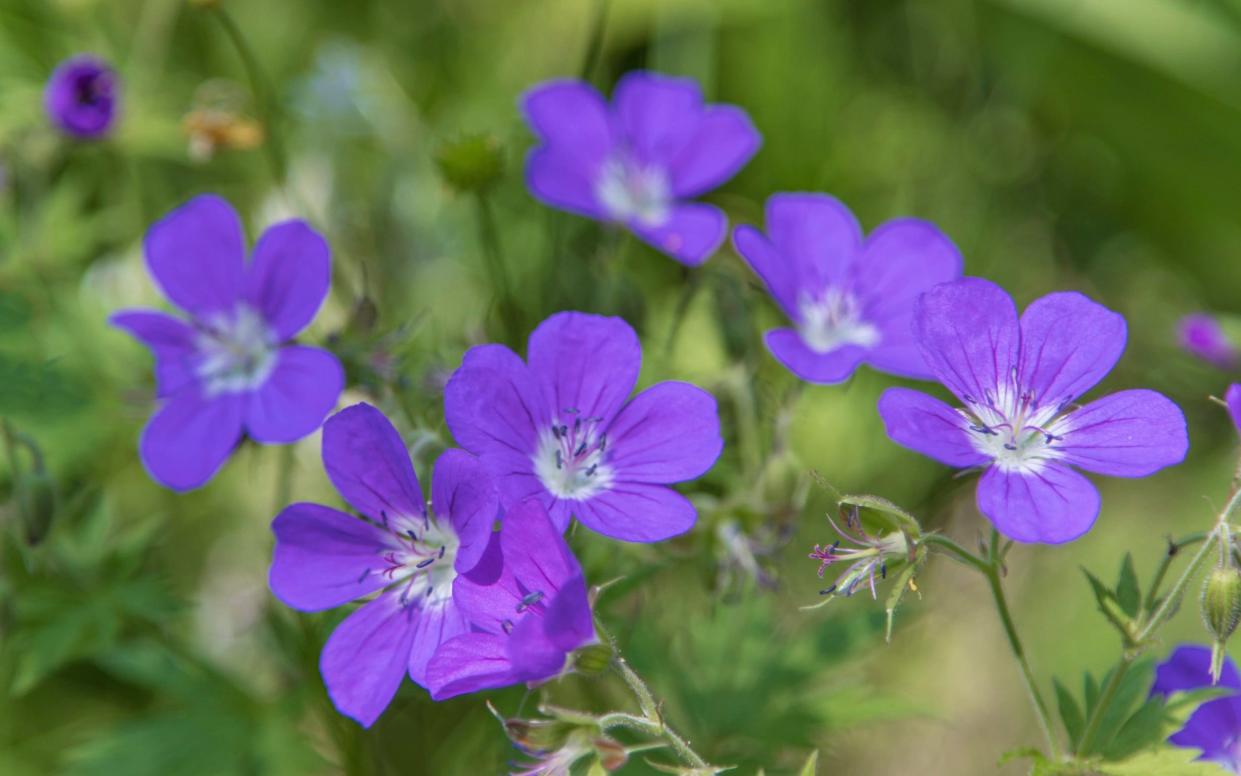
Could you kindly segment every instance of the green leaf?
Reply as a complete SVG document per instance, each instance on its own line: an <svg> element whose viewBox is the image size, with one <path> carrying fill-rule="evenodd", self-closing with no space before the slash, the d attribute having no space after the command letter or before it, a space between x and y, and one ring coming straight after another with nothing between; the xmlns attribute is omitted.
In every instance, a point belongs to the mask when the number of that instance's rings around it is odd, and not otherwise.
<svg viewBox="0 0 1241 776"><path fill-rule="evenodd" d="M1120 760L1161 743L1164 739L1165 699L1161 697L1151 697L1134 713L1126 720L1113 740L1103 751L1104 757L1110 760Z"/></svg>
<svg viewBox="0 0 1241 776"><path fill-rule="evenodd" d="M1099 690L1098 684L1092 675L1087 671L1083 677L1083 691L1085 703L1085 716L1088 717L1092 714L1098 698Z"/></svg>
<svg viewBox="0 0 1241 776"><path fill-rule="evenodd" d="M1197 761L1198 751L1193 749L1166 746L1157 750L1143 753L1119 763L1109 764L1100 772L1106 776L1218 776L1222 772L1219 765L1213 763Z"/></svg>
<svg viewBox="0 0 1241 776"><path fill-rule="evenodd" d="M1116 594L1105 585L1089 571L1083 568L1082 570L1090 584L1100 610L1128 642L1130 635L1130 619L1123 611L1117 599Z"/></svg>
<svg viewBox="0 0 1241 776"><path fill-rule="evenodd" d="M1145 659L1132 664L1122 678L1109 704L1104 712L1090 750L1079 752L1082 756L1106 751L1114 739L1123 724L1143 701L1147 694L1152 683L1155 668L1153 660ZM1113 672L1109 672L1104 684L1110 681Z"/></svg>
<svg viewBox="0 0 1241 776"><path fill-rule="evenodd" d="M1121 567L1116 589L1116 599L1123 612L1131 618L1137 616L1141 600L1141 593L1131 553L1126 552Z"/></svg>
<svg viewBox="0 0 1241 776"><path fill-rule="evenodd" d="M890 501L881 497L868 494L860 495L844 495L839 500L839 506L843 508L848 507L870 510L875 513L883 523L893 530L906 532L910 537L916 538L921 535L921 528L916 518Z"/></svg>
<svg viewBox="0 0 1241 776"><path fill-rule="evenodd" d="M1080 708L1071 694L1061 683L1058 679L1053 679L1053 684L1057 699L1060 716L1071 745L1075 747L1080 737L1085 722Z"/></svg>
<svg viewBox="0 0 1241 776"><path fill-rule="evenodd" d="M819 752L816 748L809 756L799 772L799 776L816 776Z"/></svg>

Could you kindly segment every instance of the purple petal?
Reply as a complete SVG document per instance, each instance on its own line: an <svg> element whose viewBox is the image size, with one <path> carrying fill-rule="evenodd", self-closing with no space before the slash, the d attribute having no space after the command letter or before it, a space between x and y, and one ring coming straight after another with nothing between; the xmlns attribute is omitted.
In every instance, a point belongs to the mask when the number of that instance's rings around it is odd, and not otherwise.
<svg viewBox="0 0 1241 776"><path fill-rule="evenodd" d="M186 491L199 487L211 479L227 458L241 437L245 397L241 394L223 394L213 398L205 398L196 386L189 386L170 398L151 419L143 431L139 446L141 459L151 476L162 485L178 491Z"/></svg>
<svg viewBox="0 0 1241 776"><path fill-rule="evenodd" d="M429 663L427 673L427 686L434 700L439 701L464 694L511 685L520 681L508 659L508 636L488 633L469 633L444 642Z"/></svg>
<svg viewBox="0 0 1241 776"><path fill-rule="evenodd" d="M798 281L796 268L790 259L778 251L757 228L749 226L741 226L734 229L732 238L734 249L750 266L763 281L773 299L791 320L798 320Z"/></svg>
<svg viewBox="0 0 1241 776"><path fill-rule="evenodd" d="M1211 651L1209 647L1197 645L1183 645L1176 648L1168 658L1157 667L1155 681L1150 694L1168 695L1174 692L1200 689L1212 686L1210 674ZM1227 688L1241 689L1241 679L1231 658L1227 658L1223 664L1219 686Z"/></svg>
<svg viewBox="0 0 1241 776"><path fill-rule="evenodd" d="M390 581L381 573L384 565L381 554L392 549L387 532L364 520L318 504L298 503L286 507L272 522L275 544L269 576L269 585L274 595L289 607L304 611L316 611L338 606L384 588Z"/></svg>
<svg viewBox="0 0 1241 776"><path fill-rule="evenodd" d="M535 428L550 424L552 419L568 411L582 418L598 418L600 425L606 427L632 391L641 365L641 346L635 332L623 319L576 312L561 312L551 316L541 323L530 336L528 346L529 371L541 387L550 418L533 418Z"/></svg>
<svg viewBox="0 0 1241 776"><path fill-rule="evenodd" d="M1064 466L1046 462L1039 471L1032 473L1006 472L995 466L990 467L980 480L977 491L977 506L1003 536L1019 541L1057 544L1071 541L1085 534L1092 526L1099 512L1100 500L1097 490L1084 476Z"/></svg>
<svg viewBox="0 0 1241 776"><path fill-rule="evenodd" d="M613 107L629 148L639 161L667 168L674 162L693 137L703 111L702 96L697 83L691 79L672 77L650 72L639 71L627 74L620 80L613 94Z"/></svg>
<svg viewBox="0 0 1241 776"><path fill-rule="evenodd" d="M563 669L567 652L553 644L546 632L544 618L531 612L526 614L513 626L507 647L509 659L517 676L524 682L540 682L555 676Z"/></svg>
<svg viewBox="0 0 1241 776"><path fill-rule="evenodd" d="M66 59L57 66L48 80L44 93L44 106L50 120L63 131L79 139L96 139L106 136L114 126L117 116L120 89L116 72L104 60L89 54L81 54Z"/></svg>
<svg viewBox="0 0 1241 776"><path fill-rule="evenodd" d="M862 232L852 212L836 198L823 194L787 193L768 197L765 210L766 233L771 243L791 267L796 279L795 292L816 295L830 285L842 285L862 247Z"/></svg>
<svg viewBox="0 0 1241 776"><path fill-rule="evenodd" d="M984 279L969 277L937 286L920 297L915 306L915 330L924 359L939 381L966 403L981 401L989 394L993 395L1002 381L1007 382L1017 362L1020 336L1016 310L1011 298L998 286Z"/></svg>
<svg viewBox="0 0 1241 776"><path fill-rule="evenodd" d="M1165 396L1151 390L1127 390L1106 396L1070 413L1056 428L1062 439L1056 446L1064 455L1067 463L1095 473L1124 477L1145 477L1163 468L1182 462L1189 449L1185 418L1179 407Z"/></svg>
<svg viewBox="0 0 1241 776"><path fill-rule="evenodd" d="M673 206L666 221L656 228L631 223L630 227L637 236L653 247L688 266L698 266L711 257L724 241L727 233L727 219L723 212L715 206L698 203L684 203Z"/></svg>
<svg viewBox="0 0 1241 776"><path fill-rule="evenodd" d="M248 434L257 441L268 444L293 442L313 432L323 424L324 419L335 407L344 386L344 371L334 355L322 349L296 345L283 348L277 352L275 366L265 382L250 394L245 421Z"/></svg>
<svg viewBox="0 0 1241 776"><path fill-rule="evenodd" d="M1183 728L1169 737L1168 741L1177 746L1203 750L1200 759L1220 763L1226 770L1236 773L1239 766L1236 744L1237 734L1241 727L1241 700L1234 696L1214 699L1199 706L1189 718Z"/></svg>
<svg viewBox="0 0 1241 776"><path fill-rule="evenodd" d="M414 637L411 645L407 670L412 681L425 688L429 688L428 669L429 663L442 644L470 631L470 626L460 610L450 598L437 604L431 604L420 609L413 616Z"/></svg>
<svg viewBox="0 0 1241 776"><path fill-rule="evenodd" d="M320 669L332 701L341 713L354 719L365 727L370 727L391 702L407 671L410 652L415 634L414 609L400 606L399 591L391 591L366 604L349 615L330 636L321 654Z"/></svg>
<svg viewBox="0 0 1241 776"><path fill-rule="evenodd" d="M127 332L150 349L155 359L156 395L160 398L171 396L195 380L196 334L193 328L178 318L156 311L133 310L120 312L110 317L109 323Z"/></svg>
<svg viewBox="0 0 1241 776"><path fill-rule="evenodd" d="M689 383L671 381L657 384L640 393L624 407L607 430L610 453L607 461L618 479L630 482L661 483L679 482L699 477L713 466L722 449L717 405L713 395Z"/></svg>
<svg viewBox="0 0 1241 776"><path fill-rule="evenodd" d="M1228 412L1236 428L1241 432L1241 384L1233 383L1228 388L1225 395L1225 400Z"/></svg>
<svg viewBox="0 0 1241 776"><path fill-rule="evenodd" d="M867 349L853 345L846 345L825 353L816 352L806 345L797 331L789 328L769 330L763 339L774 357L802 380L819 384L834 384L847 380L868 353Z"/></svg>
<svg viewBox="0 0 1241 776"><path fill-rule="evenodd" d="M761 143L761 138L745 111L733 106L720 105L709 107L703 112L693 133L684 147L668 167L671 178L673 192L676 196L686 198L695 197L715 188L734 176L756 153Z"/></svg>
<svg viewBox="0 0 1241 776"><path fill-rule="evenodd" d="M624 482L617 483L588 500L577 503L575 513L582 524L594 531L618 540L645 543L661 541L686 532L692 528L697 518L696 510L689 500L670 488L662 485Z"/></svg>
<svg viewBox="0 0 1241 776"><path fill-rule="evenodd" d="M1185 316L1178 325L1178 338L1180 346L1191 354L1224 369L1234 368L1237 364L1239 354L1214 316L1202 313Z"/></svg>
<svg viewBox="0 0 1241 776"><path fill-rule="evenodd" d="M325 469L334 486L349 504L362 513L378 521L383 521L386 517L412 517L425 515L425 503L405 445L396 429L380 411L368 404L360 403L349 407L329 418L323 427L322 452Z"/></svg>
<svg viewBox="0 0 1241 776"><path fill-rule="evenodd" d="M1126 326L1124 318L1075 291L1048 294L1029 305L1020 318L1021 337L1020 384L1033 393L1036 406L1059 405L1079 397L1099 382L1113 367L1125 348Z"/></svg>
<svg viewBox="0 0 1241 776"><path fill-rule="evenodd" d="M459 541L454 568L459 572L469 571L479 562L491 537L493 524L497 518L499 506L498 495L491 476L477 459L462 450L448 448L436 461L432 476L432 509L438 520L448 518Z"/></svg>
<svg viewBox="0 0 1241 776"><path fill-rule="evenodd" d="M245 279L245 299L258 309L281 340L292 338L313 320L328 292L331 276L330 250L326 241L305 222L296 220L276 224L265 231L256 243L252 260Z"/></svg>
<svg viewBox="0 0 1241 776"><path fill-rule="evenodd" d="M583 576L580 574L565 581L560 590L547 606L543 614L544 634L553 645L564 652L572 651L596 639L593 616L586 584Z"/></svg>
<svg viewBox="0 0 1241 776"><path fill-rule="evenodd" d="M543 83L526 92L521 101L521 107L532 129L547 145L576 158L578 162L587 166L598 165L611 151L613 144L612 130L607 103L594 88L580 81L559 80Z"/></svg>
<svg viewBox="0 0 1241 776"><path fill-rule="evenodd" d="M559 148L539 147L531 150L526 163L526 184L532 195L545 204L581 215L601 220L610 220L610 215L600 203L596 194L597 165L586 165L575 155Z"/></svg>
<svg viewBox="0 0 1241 776"><path fill-rule="evenodd" d="M883 420L887 434L896 443L950 466L961 468L980 466L988 462L989 458L975 449L970 440L969 424L959 412L941 401L919 391L905 388L889 388L881 396L878 403L878 411Z"/></svg>
<svg viewBox="0 0 1241 776"><path fill-rule="evenodd" d="M240 221L236 213L224 199L214 195L203 195L191 199L152 225L146 235L144 245L148 269L168 299L181 308L199 317L231 310L242 294L244 278L245 243Z"/></svg>

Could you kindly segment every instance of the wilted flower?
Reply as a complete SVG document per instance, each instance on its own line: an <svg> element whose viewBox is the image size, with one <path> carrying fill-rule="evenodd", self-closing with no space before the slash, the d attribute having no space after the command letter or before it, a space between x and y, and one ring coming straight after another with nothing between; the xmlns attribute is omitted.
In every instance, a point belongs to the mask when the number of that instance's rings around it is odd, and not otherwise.
<svg viewBox="0 0 1241 776"><path fill-rule="evenodd" d="M1188 444L1185 420L1179 408L1162 394L1148 390L1125 390L1080 406L1074 402L1109 372L1125 347L1126 327L1123 317L1074 292L1053 293L1031 303L1019 320L1012 299L997 285L979 278L967 278L935 287L920 298L915 311L915 339L930 369L965 406L956 409L921 392L903 388L888 389L877 404L889 436L898 443L953 467L986 467L977 490L977 507L1006 537L1025 542L1063 543L1087 532L1098 515L1100 500L1097 489L1071 466L1110 476L1143 477L1184 459Z"/></svg>
<svg viewBox="0 0 1241 776"><path fill-rule="evenodd" d="M262 125L255 121L228 110L217 108L198 108L186 115L182 122L182 127L189 140L188 155L195 161L208 161L219 149L250 150L256 148L263 142L264 134Z"/></svg>
<svg viewBox="0 0 1241 776"><path fill-rule="evenodd" d="M920 354L913 337L913 304L919 295L935 285L960 277L962 260L954 244L931 223L909 217L883 223L865 239L851 211L835 198L821 194L776 194L766 204L766 235L749 225L735 228L732 239L738 252L762 278L772 296L794 327L769 330L764 339L773 356L799 377L813 383L835 383L848 379L858 365L864 362L883 372L928 380L933 375Z"/></svg>
<svg viewBox="0 0 1241 776"><path fill-rule="evenodd" d="M722 450L716 402L709 393L685 382L658 383L627 400L638 378L642 350L634 330L623 319L562 311L543 321L529 337L528 364L505 346L490 344L471 348L445 388L445 420L458 443L481 459L496 477L503 501L510 505L535 496L563 532L572 515L596 532L627 541L653 542L686 532L698 517L692 503L666 485L695 478L709 470Z"/></svg>
<svg viewBox="0 0 1241 776"><path fill-rule="evenodd" d="M431 659L427 672L427 685L435 700L520 683L534 684L557 676L564 668L571 652L597 640L585 582L579 563L537 499L527 500L507 511L500 532L493 534L485 554L472 571L455 579L453 597L474 630L446 641Z"/></svg>
<svg viewBox="0 0 1241 776"><path fill-rule="evenodd" d="M1223 664L1221 677L1218 686L1233 691L1226 696L1210 700L1200 705L1189 718L1184 726L1167 740L1174 745L1201 750L1200 760L1217 763L1235 774L1241 774L1241 679L1231 659L1227 659ZM1181 646L1176 649L1168 659L1157 667L1155 682L1150 694L1167 696L1175 692L1196 690L1211 687L1211 649L1201 646Z"/></svg>
<svg viewBox="0 0 1241 776"><path fill-rule="evenodd" d="M290 443L316 430L336 404L345 380L339 361L326 350L287 343L311 322L327 293L330 281L330 252L325 240L302 221L287 221L270 227L259 239L248 264L241 224L230 204L215 195L195 197L154 224L147 233L144 245L148 269L167 298L190 315L189 322L162 312L137 310L117 312L109 321L149 347L155 357L156 396L164 401L141 434L140 456L154 479L175 490L189 490L207 482L224 462L244 432L260 443Z"/></svg>
<svg viewBox="0 0 1241 776"><path fill-rule="evenodd" d="M96 56L83 54L69 58L58 65L48 80L44 94L45 109L51 122L66 133L81 139L96 139L107 135L113 126L118 112L118 78L111 66Z"/></svg>
<svg viewBox="0 0 1241 776"><path fill-rule="evenodd" d="M654 247L686 265L700 265L718 248L727 230L725 213L713 206L685 201L711 190L731 178L756 152L762 140L743 110L729 105L704 105L700 89L693 80L637 71L623 77L616 87L611 107L593 87L581 81L552 81L532 88L521 100L526 119L541 142L527 157L526 180L532 195L552 206L599 220L620 224Z"/></svg>
<svg viewBox="0 0 1241 776"><path fill-rule="evenodd" d="M427 665L440 644L470 629L455 591L461 575L476 567L487 548L499 502L490 478L473 456L451 448L438 458L432 476L432 498L429 512L401 436L384 415L369 404L357 404L342 411L323 424L323 462L328 475L345 500L363 516L359 518L318 504L298 503L285 508L271 524L276 540L270 575L271 590L284 604L306 612L336 607L379 591L384 592L349 615L335 630L324 647L320 667L331 698L340 711L369 727L389 704L406 673L418 684L429 688Z"/></svg>
<svg viewBox="0 0 1241 776"><path fill-rule="evenodd" d="M1195 313L1183 317L1178 326L1178 338L1180 346L1191 354L1224 369L1229 369L1237 366L1238 356L1237 350L1225 333L1215 317L1204 313Z"/></svg>
<svg viewBox="0 0 1241 776"><path fill-rule="evenodd" d="M840 538L831 544L822 546L816 544L809 557L819 561L818 575L821 579L829 567L839 563L849 563L833 585L820 592L823 595L851 596L861 586L869 588L873 599L877 597L877 579L886 579L888 560L910 560L911 546L905 535L899 531L881 535L871 536L865 530L854 508L845 508L841 511L845 521L845 529L840 528L828 515L829 522Z"/></svg>

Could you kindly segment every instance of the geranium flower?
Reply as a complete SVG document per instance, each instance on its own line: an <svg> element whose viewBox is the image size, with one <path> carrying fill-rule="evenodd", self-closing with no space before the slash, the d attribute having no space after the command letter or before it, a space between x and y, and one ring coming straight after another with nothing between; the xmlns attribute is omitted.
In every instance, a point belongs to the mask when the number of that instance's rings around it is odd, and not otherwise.
<svg viewBox="0 0 1241 776"><path fill-rule="evenodd" d="M427 671L428 687L434 700L520 683L534 684L557 676L564 668L570 652L597 640L584 577L579 564L539 501L532 499L514 506L504 517L501 531L493 536L485 554L473 571L456 578L453 594L474 630L446 641L432 657Z"/></svg>
<svg viewBox="0 0 1241 776"><path fill-rule="evenodd" d="M762 140L743 110L729 105L704 105L700 89L694 80L638 71L624 76L616 86L612 106L587 83L562 79L538 85L524 95L521 105L526 118L541 143L529 153L526 168L527 186L534 196L548 205L602 221L623 225L645 242L686 265L701 265L718 247L726 236L727 218L718 207L687 201L719 186L733 176L755 154Z"/></svg>
<svg viewBox="0 0 1241 776"><path fill-rule="evenodd" d="M389 704L406 673L415 683L428 688L427 664L440 644L469 629L453 587L461 574L475 568L487 547L499 505L492 480L472 456L453 448L441 454L433 469L430 512L400 435L384 415L369 404L355 404L324 423L322 452L325 469L335 487L361 518L319 504L299 503L285 508L271 524L276 540L269 580L273 594L288 606L306 612L336 607L374 593L381 593L346 617L327 640L319 665L331 698L340 712L369 727Z"/></svg>
<svg viewBox="0 0 1241 776"><path fill-rule="evenodd" d="M1187 646L1179 646L1156 670L1156 679L1150 694L1167 696L1175 692L1217 687L1232 690L1228 695L1205 702L1196 709L1181 729L1169 737L1169 742L1177 746L1202 750L1202 754L1198 759L1217 763L1235 774L1241 774L1241 679L1231 658L1226 658L1218 685L1213 685L1211 677L1211 648L1204 646Z"/></svg>
<svg viewBox="0 0 1241 776"><path fill-rule="evenodd" d="M921 392L903 388L887 389L877 405L890 437L899 444L954 467L986 467L976 493L978 508L1004 536L1023 542L1063 543L1088 532L1097 516L1101 500L1095 487L1071 466L1110 476L1143 477L1183 460L1189 443L1181 409L1161 394L1148 390L1125 390L1079 406L1076 401L1111 370L1126 345L1126 326L1123 317L1074 292L1053 293L1031 303L1019 320L1012 299L997 285L979 278L967 278L938 286L921 297L915 311L916 341L930 369L964 406L956 409Z"/></svg>
<svg viewBox="0 0 1241 776"><path fill-rule="evenodd" d="M220 468L244 432L260 443L290 443L315 431L336 404L345 378L337 358L323 349L285 344L309 324L326 296L331 279L328 244L303 221L289 221L271 226L260 238L248 263L240 220L226 201L206 194L190 200L153 225L145 237L146 266L166 297L190 316L188 321L157 311L122 311L109 320L151 349L156 361L156 396L164 402L144 429L140 443L140 457L153 478L174 490L188 490L204 484Z"/></svg>
<svg viewBox="0 0 1241 776"><path fill-rule="evenodd" d="M834 197L821 194L778 194L768 198L765 216L767 235L750 226L739 226L732 235L735 248L760 277L794 327L769 330L764 339L772 355L801 379L815 383L836 383L848 379L859 364L866 363L879 370L904 377L930 379L932 375L913 340L913 301L932 286L960 277L962 258L953 243L931 223L911 218L894 219L881 225L865 238L851 211Z"/></svg>
<svg viewBox="0 0 1241 776"><path fill-rule="evenodd" d="M478 456L496 477L503 502L510 506L535 496L563 531L573 515L590 529L614 538L640 542L658 541L689 530L698 516L691 502L665 485L696 478L711 468L722 449L716 403L711 394L685 382L658 383L628 400L640 369L641 347L634 330L621 319L565 311L549 317L529 336L528 364L505 346L491 344L471 348L445 388L445 419L458 444Z"/></svg>
<svg viewBox="0 0 1241 776"><path fill-rule="evenodd" d="M45 110L52 123L67 134L82 139L96 139L107 135L113 127L118 111L118 79L114 70L100 58L90 55L77 55L59 63L46 84L44 95Z"/></svg>

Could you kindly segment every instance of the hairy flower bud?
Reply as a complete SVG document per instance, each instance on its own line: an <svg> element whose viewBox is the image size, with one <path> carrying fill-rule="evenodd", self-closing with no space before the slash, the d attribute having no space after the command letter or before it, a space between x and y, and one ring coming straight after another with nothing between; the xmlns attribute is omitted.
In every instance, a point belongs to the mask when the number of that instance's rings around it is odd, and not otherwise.
<svg viewBox="0 0 1241 776"><path fill-rule="evenodd" d="M611 662L614 654L612 647L606 643L601 642L582 647L573 653L573 663L575 671L587 675L599 673L606 669Z"/></svg>
<svg viewBox="0 0 1241 776"><path fill-rule="evenodd" d="M1241 617L1241 570L1228 566L1221 566L1214 569L1208 577L1202 591L1201 608L1204 624L1214 638L1211 671L1213 683L1218 682L1224 654L1224 644L1236 629Z"/></svg>

